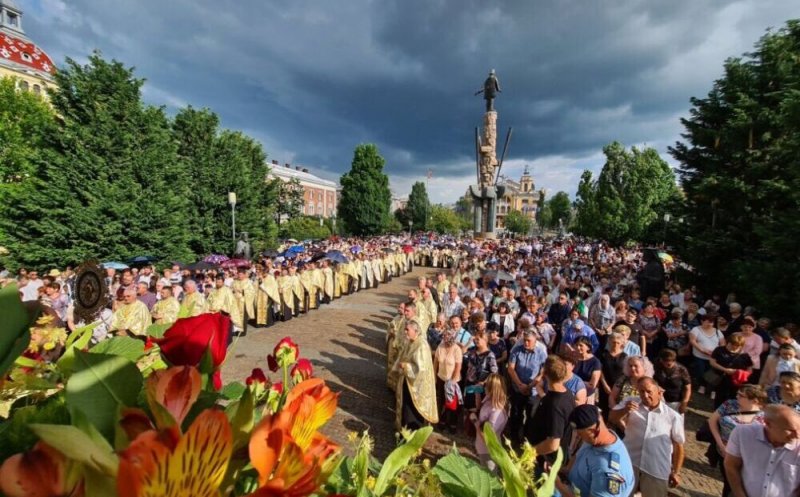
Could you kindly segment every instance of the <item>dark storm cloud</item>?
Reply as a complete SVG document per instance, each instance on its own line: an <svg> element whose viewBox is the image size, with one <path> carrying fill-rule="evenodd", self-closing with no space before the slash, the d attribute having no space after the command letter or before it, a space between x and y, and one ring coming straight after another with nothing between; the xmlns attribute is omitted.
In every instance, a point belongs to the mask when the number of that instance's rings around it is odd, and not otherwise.
<svg viewBox="0 0 800 497"><path fill-rule="evenodd" d="M563 1L393 0L263 2L152 1L21 0L28 33L59 62L67 55L81 60L94 48L137 68L137 75L148 79L144 97L174 109L188 104L215 109L227 127L241 129L261 140L271 158L305 164L334 178L347 169L356 143L377 142L385 156L395 190L402 194L431 167L436 171L431 187L435 200L452 201L474 175L473 128L480 123L483 101L474 95L491 67L497 70L503 90L497 101L501 130L515 126L506 172L516 176L526 162L541 170L539 186L572 191L581 168L600 166L599 150L614 139L630 144L648 143L663 151L679 134L678 116L686 114L690 96L703 96L720 74L724 58L746 52L769 26L779 27L796 11L791 0L712 1L680 0Z"/></svg>

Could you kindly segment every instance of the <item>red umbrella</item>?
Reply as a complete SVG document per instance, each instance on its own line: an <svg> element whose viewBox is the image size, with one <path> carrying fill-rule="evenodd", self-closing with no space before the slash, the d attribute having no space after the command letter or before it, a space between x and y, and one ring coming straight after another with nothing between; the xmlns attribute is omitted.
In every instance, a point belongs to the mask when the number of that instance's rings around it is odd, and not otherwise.
<svg viewBox="0 0 800 497"><path fill-rule="evenodd" d="M413 252L413 247L410 245L406 245L404 246L403 247L403 252L407 254Z"/></svg>
<svg viewBox="0 0 800 497"><path fill-rule="evenodd" d="M244 259L229 259L229 260L223 262L219 265L223 268L228 269L246 267L251 267L251 261Z"/></svg>

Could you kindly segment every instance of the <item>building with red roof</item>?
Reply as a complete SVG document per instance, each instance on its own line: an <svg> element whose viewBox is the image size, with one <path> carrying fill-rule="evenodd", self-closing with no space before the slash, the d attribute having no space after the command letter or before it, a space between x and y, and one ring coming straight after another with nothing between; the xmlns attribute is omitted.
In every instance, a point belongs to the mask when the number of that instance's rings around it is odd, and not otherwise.
<svg viewBox="0 0 800 497"><path fill-rule="evenodd" d="M22 90L30 91L47 96L44 90L54 84L53 77L55 68L51 58L25 34L22 21L23 13L14 0L0 0L0 77L12 76L16 78L18 87Z"/></svg>

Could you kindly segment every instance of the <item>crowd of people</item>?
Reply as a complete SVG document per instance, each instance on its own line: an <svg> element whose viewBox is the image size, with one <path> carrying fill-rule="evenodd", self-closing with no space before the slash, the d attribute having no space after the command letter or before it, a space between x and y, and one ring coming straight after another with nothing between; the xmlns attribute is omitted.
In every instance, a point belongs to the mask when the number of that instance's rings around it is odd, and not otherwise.
<svg viewBox="0 0 800 497"><path fill-rule="evenodd" d="M705 294L699 286L683 287L668 275L656 251L620 248L578 240L483 241L417 237L334 240L299 251L260 257L242 267L151 265L123 269L105 268L109 305L100 312L92 340L99 341L115 335L146 336L148 327L207 312L227 312L237 333L298 317L344 295L378 286L418 265L431 268L432 278L422 277L400 305L387 330L387 384L396 394L396 426L414 428L433 423L441 432L463 431L474 438L477 456L491 471L496 471L482 434L485 425L518 445L527 442L536 449L539 471L548 470L560 448L566 459L557 488L563 496L665 496L681 483L686 436L684 421L692 396L707 396L715 410L696 437L708 443L707 459L722 470L725 497L797 495L800 487L800 352L795 323L777 325L753 308L738 304L735 295ZM24 302L34 302L70 331L82 325L74 313L75 270L50 268L42 277L34 269L0 273L0 287L14 281Z"/></svg>
<svg viewBox="0 0 800 497"><path fill-rule="evenodd" d="M720 466L724 482L723 496L797 496L800 488L800 366L796 324L777 326L755 309L738 304L735 295L704 294L698 286L683 287L666 272L662 261L672 258L654 250L622 249L577 240L549 241L538 240L425 244L415 249L416 264L432 267L436 276L420 279L389 324L387 335L387 385L396 392L396 426L414 428L433 423L442 432L462 431L475 438L475 451L490 470L495 470L481 433L486 424L516 444L526 442L535 447L540 470L550 467L560 447L567 460L558 488L561 495L605 496L622 495L665 496L681 483L686 436L684 420L692 395L706 396L716 409L696 437L708 443L708 464Z"/></svg>
<svg viewBox="0 0 800 497"><path fill-rule="evenodd" d="M156 266L148 262L135 267L104 267L109 304L98 313L99 324L93 329L93 341L98 342L112 336L146 337L148 327L153 324L169 325L181 317L190 317L209 312L222 312L230 315L234 333L245 334L249 327L268 327L277 322L299 317L345 295L372 288L412 269L411 246L398 239L386 237L365 243L359 240L337 240L310 246L301 252L281 251L237 267L208 263L190 266L177 263L168 264L157 271ZM63 270L52 268L40 278L38 270L20 268L14 276L5 271L0 274L0 288L12 282L17 285L23 302L40 305L43 311L55 320L54 326L64 326L69 332L84 324L75 313L75 290L76 270L69 266Z"/></svg>

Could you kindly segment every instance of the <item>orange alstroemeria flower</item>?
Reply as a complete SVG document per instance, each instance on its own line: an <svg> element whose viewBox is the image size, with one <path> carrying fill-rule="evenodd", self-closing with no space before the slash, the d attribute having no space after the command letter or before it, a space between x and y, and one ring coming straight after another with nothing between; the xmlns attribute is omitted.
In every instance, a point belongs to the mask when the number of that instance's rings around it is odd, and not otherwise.
<svg viewBox="0 0 800 497"><path fill-rule="evenodd" d="M68 462L62 454L45 443L40 441L29 452L12 455L0 467L0 493L9 497L48 497L75 496L83 494L83 487L75 482L68 482Z"/></svg>
<svg viewBox="0 0 800 497"><path fill-rule="evenodd" d="M334 415L339 395L330 390L320 378L314 378L300 383L289 392L284 408L279 414L266 416L253 431L249 446L250 461L259 474L259 489L250 497L305 497L316 491L321 481L322 466L327 459L338 450L338 446L317 431L322 426Z"/></svg>
<svg viewBox="0 0 800 497"><path fill-rule="evenodd" d="M194 366L176 366L165 370L154 371L148 378L145 387L148 404L159 428L164 429L170 424L161 414L160 406L168 412L180 428L189 411L199 396L202 384L201 374Z"/></svg>
<svg viewBox="0 0 800 497"><path fill-rule="evenodd" d="M224 413L213 409L202 411L182 437L175 426L159 432L153 430L139 435L121 455L117 481L118 497L177 497L181 496L204 497L217 497L231 457L233 447L231 427Z"/></svg>

